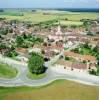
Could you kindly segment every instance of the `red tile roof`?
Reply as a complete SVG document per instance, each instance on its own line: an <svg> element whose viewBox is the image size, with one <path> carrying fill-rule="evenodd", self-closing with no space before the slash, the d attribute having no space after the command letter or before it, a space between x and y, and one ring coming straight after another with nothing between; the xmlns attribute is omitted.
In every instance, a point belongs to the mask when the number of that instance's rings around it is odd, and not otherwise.
<svg viewBox="0 0 99 100"><path fill-rule="evenodd" d="M84 60L89 61L87 60L92 61L96 61L96 58L94 56L88 55L80 55L80 54L69 51L68 52L64 52L65 57L66 56L78 58L82 60Z"/></svg>
<svg viewBox="0 0 99 100"><path fill-rule="evenodd" d="M83 70L87 69L87 64L79 63L75 63L77 62L73 63L72 64L71 68L74 69L72 68L79 69L83 69Z"/></svg>
<svg viewBox="0 0 99 100"><path fill-rule="evenodd" d="M17 47L16 52L24 53L24 54L28 52L28 50L24 48L18 48Z"/></svg>
<svg viewBox="0 0 99 100"><path fill-rule="evenodd" d="M87 60L92 61L96 61L96 58L94 56L88 55L83 55L82 58L84 60L86 60L89 61Z"/></svg>
<svg viewBox="0 0 99 100"><path fill-rule="evenodd" d="M65 67L70 67L71 69L75 68L76 69L81 69L86 70L87 68L87 64L80 63L76 62L72 62L63 60L58 60L60 61L56 62L57 64L62 65Z"/></svg>

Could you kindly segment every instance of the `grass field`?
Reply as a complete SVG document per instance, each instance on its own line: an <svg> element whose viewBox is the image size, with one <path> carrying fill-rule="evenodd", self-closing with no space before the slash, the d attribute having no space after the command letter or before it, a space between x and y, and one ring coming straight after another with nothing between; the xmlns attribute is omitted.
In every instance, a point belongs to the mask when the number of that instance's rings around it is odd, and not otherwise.
<svg viewBox="0 0 99 100"><path fill-rule="evenodd" d="M49 85L43 87L33 88L27 87L11 88L2 88L1 86L0 91L0 100L99 100L99 87L90 86L82 85L78 83L73 82L64 80L60 80L56 81Z"/></svg>
<svg viewBox="0 0 99 100"><path fill-rule="evenodd" d="M43 74L38 75L34 74L33 75L30 71L27 76L28 78L33 79L41 79L45 77L47 75L45 73Z"/></svg>
<svg viewBox="0 0 99 100"><path fill-rule="evenodd" d="M0 63L0 78L12 78L16 76L17 72L17 70L6 64L4 64Z"/></svg>
<svg viewBox="0 0 99 100"><path fill-rule="evenodd" d="M80 19L95 19L99 17L99 13L86 13L82 12L84 13L69 12L63 12L57 13L51 12L53 13L49 12L51 13L47 15L48 14L44 15L42 11L39 11L34 13L29 11L27 12L24 11L24 12L19 12L19 15L18 12L19 11L12 11L14 12L7 11L5 12L1 14L0 13L0 18L7 18L9 20L15 20L13 19L24 21L30 21L34 23L42 22L52 20L59 18L61 19L66 18L68 18L69 21L77 21L76 23L74 22L72 22L72 24L80 24L82 23L79 23ZM23 14L23 16L19 16L21 15L21 13ZM67 23L69 24L70 23L71 24L70 22Z"/></svg>

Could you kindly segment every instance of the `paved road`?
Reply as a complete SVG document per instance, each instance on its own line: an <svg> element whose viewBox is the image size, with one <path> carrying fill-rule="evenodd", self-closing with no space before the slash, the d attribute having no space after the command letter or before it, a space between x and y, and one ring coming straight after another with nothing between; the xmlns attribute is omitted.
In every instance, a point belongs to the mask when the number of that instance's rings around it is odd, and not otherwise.
<svg viewBox="0 0 99 100"><path fill-rule="evenodd" d="M0 55L0 61L8 64L12 66L13 67L14 67L19 71L18 75L14 78L10 79L4 79L0 78L0 86L10 87L17 86L42 86L50 83L58 79L65 79L74 81L79 82L83 84L92 85L99 86L99 77L90 75L81 76L81 75L77 73L78 74L74 74L66 73L65 74L59 73L52 68L51 64L55 62L59 59L60 55L64 54L63 53L62 51L60 54L55 57L55 58L50 61L50 63L46 64L48 68L48 69L46 73L46 77L42 79L36 80L32 80L27 78L28 68L26 63L24 63L10 59L11 58L3 57L4 56ZM74 45L73 48L75 47Z"/></svg>

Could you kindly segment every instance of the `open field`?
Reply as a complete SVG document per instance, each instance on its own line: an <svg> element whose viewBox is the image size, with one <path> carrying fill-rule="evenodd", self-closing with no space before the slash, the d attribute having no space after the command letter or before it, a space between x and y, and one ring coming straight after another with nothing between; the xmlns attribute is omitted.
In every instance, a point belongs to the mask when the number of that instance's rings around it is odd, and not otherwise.
<svg viewBox="0 0 99 100"><path fill-rule="evenodd" d="M60 24L63 25L83 25L83 22L77 21L60 21Z"/></svg>
<svg viewBox="0 0 99 100"><path fill-rule="evenodd" d="M11 11L6 11L4 12L0 12L0 18L7 18L7 20L15 20L13 19L24 21L32 21L30 22L35 23L42 22L52 20L60 18L61 19L67 18L69 21L77 21L78 23L74 23L76 22L72 23L73 24L82 24L78 21L80 21L80 19L95 19L99 17L99 13L88 13L84 12L86 13L82 12L84 13L69 12L62 12L58 13L54 12L56 13L52 12L51 14L51 12L47 14L43 14L45 13L41 11L33 12L27 11L21 12L20 10L18 15L18 11L14 11L10 12ZM69 22L66 24L71 24L70 22Z"/></svg>
<svg viewBox="0 0 99 100"><path fill-rule="evenodd" d="M16 76L17 72L17 70L6 64L4 64L0 63L0 77L3 78L12 78Z"/></svg>
<svg viewBox="0 0 99 100"><path fill-rule="evenodd" d="M6 88L1 87L0 90L0 100L98 100L99 98L99 87L90 86L82 85L78 83L73 82L64 80L60 80L56 81L49 85L43 87L33 88L26 87Z"/></svg>

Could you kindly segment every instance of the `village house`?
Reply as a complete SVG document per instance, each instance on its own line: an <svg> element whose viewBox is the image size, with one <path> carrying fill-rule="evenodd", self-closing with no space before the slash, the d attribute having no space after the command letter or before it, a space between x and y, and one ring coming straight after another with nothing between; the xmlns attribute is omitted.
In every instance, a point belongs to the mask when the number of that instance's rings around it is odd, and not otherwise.
<svg viewBox="0 0 99 100"><path fill-rule="evenodd" d="M63 43L63 47L65 48L69 48L69 47L73 46L74 43L70 41L65 42L67 43Z"/></svg>
<svg viewBox="0 0 99 100"><path fill-rule="evenodd" d="M65 50L64 55L65 56L72 57L73 58L77 60L77 61L84 62L84 61L95 64L97 63L97 61L95 57L90 55L80 55L80 54L69 51L67 53Z"/></svg>
<svg viewBox="0 0 99 100"><path fill-rule="evenodd" d="M89 44L90 45L94 48L94 47L99 45L99 41L90 41Z"/></svg>
<svg viewBox="0 0 99 100"><path fill-rule="evenodd" d="M28 55L28 50L25 48L16 48L16 51L19 55L26 56Z"/></svg>
<svg viewBox="0 0 99 100"><path fill-rule="evenodd" d="M63 33L61 32L61 28L62 27L58 26L57 31L55 33L51 32L54 34L48 35L48 39L51 40L57 41L64 40Z"/></svg>
<svg viewBox="0 0 99 100"><path fill-rule="evenodd" d="M60 68L60 70L74 71L79 72L87 72L88 71L87 64L85 64L77 62L66 61L62 59L58 61L57 61L55 65L56 68Z"/></svg>
<svg viewBox="0 0 99 100"><path fill-rule="evenodd" d="M15 58L23 62L27 62L28 61L29 53L28 55L28 50L24 48L16 48L16 51L19 55Z"/></svg>
<svg viewBox="0 0 99 100"><path fill-rule="evenodd" d="M64 49L63 46L63 42L61 41L59 41L55 43L46 43L46 41L43 45L43 49L50 49L54 51L55 52L60 52Z"/></svg>
<svg viewBox="0 0 99 100"><path fill-rule="evenodd" d="M0 54L5 55L5 54L8 50L8 48L2 49L0 47Z"/></svg>
<svg viewBox="0 0 99 100"><path fill-rule="evenodd" d="M42 51L42 47L44 46L40 45L35 44L35 45L32 46L34 47L28 48L28 52L30 53L34 52L37 53L41 53Z"/></svg>
<svg viewBox="0 0 99 100"><path fill-rule="evenodd" d="M50 59L55 56L55 52L52 50L48 48L49 49L44 49L44 53L42 54L44 54L44 58Z"/></svg>

